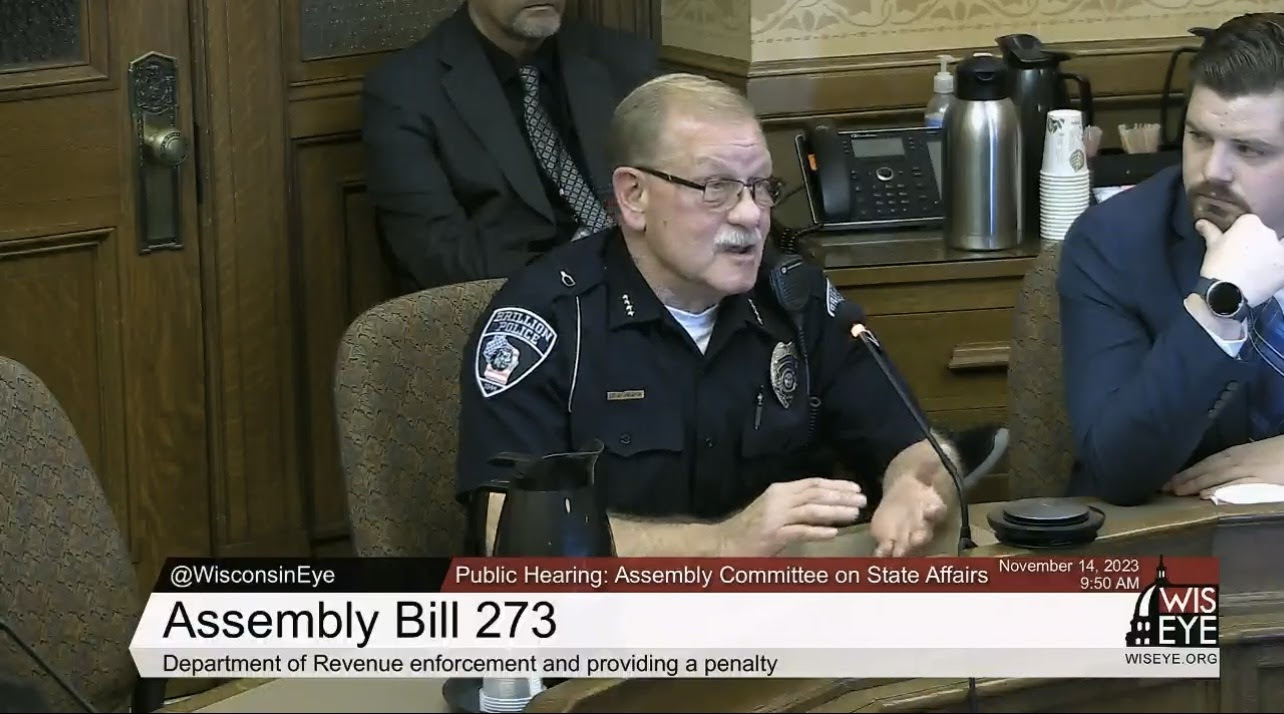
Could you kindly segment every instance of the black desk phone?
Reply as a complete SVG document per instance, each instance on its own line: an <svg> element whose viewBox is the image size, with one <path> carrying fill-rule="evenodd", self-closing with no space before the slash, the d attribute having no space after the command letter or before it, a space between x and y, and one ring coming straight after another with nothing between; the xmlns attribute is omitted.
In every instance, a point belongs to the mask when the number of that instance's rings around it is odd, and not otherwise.
<svg viewBox="0 0 1284 714"><path fill-rule="evenodd" d="M813 125L794 139L814 224L821 231L888 230L902 228L940 226L943 222L942 186L943 162L940 129L925 127L866 130L838 130L828 125Z"/></svg>

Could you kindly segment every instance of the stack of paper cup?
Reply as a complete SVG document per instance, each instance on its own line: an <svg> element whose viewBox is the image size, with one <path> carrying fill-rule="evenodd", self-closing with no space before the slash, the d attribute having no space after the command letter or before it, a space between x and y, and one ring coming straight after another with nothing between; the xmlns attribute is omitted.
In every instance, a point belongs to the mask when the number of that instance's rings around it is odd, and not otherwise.
<svg viewBox="0 0 1284 714"><path fill-rule="evenodd" d="M1040 180L1040 209L1041 237L1045 240L1063 240L1072 223L1089 206L1091 191L1090 176L1083 137L1083 121L1081 111L1072 109L1059 109L1048 112Z"/></svg>
<svg viewBox="0 0 1284 714"><path fill-rule="evenodd" d="M483 679L479 696L479 710L485 713L512 712L520 712L524 710L532 698L543 690L542 678L536 677L494 678L488 677Z"/></svg>

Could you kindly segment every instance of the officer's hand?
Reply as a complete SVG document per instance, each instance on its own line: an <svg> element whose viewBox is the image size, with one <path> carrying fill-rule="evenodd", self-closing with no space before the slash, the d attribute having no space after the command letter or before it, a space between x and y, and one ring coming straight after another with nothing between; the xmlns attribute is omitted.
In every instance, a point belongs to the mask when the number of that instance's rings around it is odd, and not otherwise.
<svg viewBox="0 0 1284 714"><path fill-rule="evenodd" d="M903 556L927 544L932 539L935 528L947 514L947 506L935 488L929 483L920 478L906 477L894 480L888 488L870 523L870 533L876 541L875 556Z"/></svg>
<svg viewBox="0 0 1284 714"><path fill-rule="evenodd" d="M854 482L821 478L811 478L796 481L773 484L748 507L722 523L725 551L732 556L757 557L774 555L795 542L828 540L836 537L839 528L851 525L858 517L866 502L866 497Z"/></svg>
<svg viewBox="0 0 1284 714"><path fill-rule="evenodd" d="M1199 220L1195 227L1206 241L1206 253L1201 269L1202 276L1232 283L1239 287L1249 305L1255 308L1284 287L1284 246L1275 232L1263 224L1260 218L1252 214L1243 214L1224 233L1209 220Z"/></svg>

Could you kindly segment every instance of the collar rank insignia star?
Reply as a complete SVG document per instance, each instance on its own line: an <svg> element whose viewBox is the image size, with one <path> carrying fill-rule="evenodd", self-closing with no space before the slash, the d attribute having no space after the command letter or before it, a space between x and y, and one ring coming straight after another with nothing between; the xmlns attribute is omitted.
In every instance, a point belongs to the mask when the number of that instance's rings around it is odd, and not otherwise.
<svg viewBox="0 0 1284 714"><path fill-rule="evenodd" d="M799 358L793 342L785 343L777 343L773 351L770 366L770 377L773 390L778 400L785 409L790 409L797 388L799 364Z"/></svg>
<svg viewBox="0 0 1284 714"><path fill-rule="evenodd" d="M557 333L548 322L538 315L523 308L505 307L497 310L491 315L483 330L477 346L475 378L482 395L487 398L493 397L513 387L543 363L551 352L557 340Z"/></svg>

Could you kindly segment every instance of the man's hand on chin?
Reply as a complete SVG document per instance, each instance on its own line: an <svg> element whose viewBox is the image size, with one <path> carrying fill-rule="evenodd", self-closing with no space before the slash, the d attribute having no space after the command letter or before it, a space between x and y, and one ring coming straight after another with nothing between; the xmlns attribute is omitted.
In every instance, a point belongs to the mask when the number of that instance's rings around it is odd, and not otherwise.
<svg viewBox="0 0 1284 714"><path fill-rule="evenodd" d="M1221 486L1251 483L1270 483L1284 485L1284 436L1235 446L1208 457L1178 474L1164 486L1163 491L1180 496L1198 495L1203 498L1210 498L1213 491Z"/></svg>

